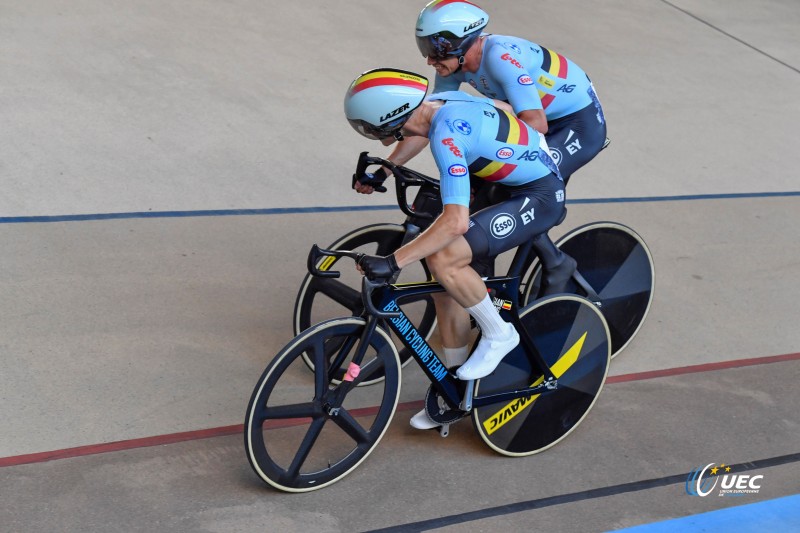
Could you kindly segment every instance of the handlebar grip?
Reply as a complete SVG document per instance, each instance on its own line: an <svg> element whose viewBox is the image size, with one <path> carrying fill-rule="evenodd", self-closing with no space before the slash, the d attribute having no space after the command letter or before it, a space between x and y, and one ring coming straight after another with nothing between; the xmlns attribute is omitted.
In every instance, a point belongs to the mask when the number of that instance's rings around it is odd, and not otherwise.
<svg viewBox="0 0 800 533"><path fill-rule="evenodd" d="M359 154L358 163L357 161L356 171L353 175L352 186L350 187L354 188L356 183L359 179L365 172L368 165L367 159L368 155L368 151L364 151Z"/></svg>
<svg viewBox="0 0 800 533"><path fill-rule="evenodd" d="M317 244L312 245L308 256L307 265L308 270L313 276L332 278L338 278L341 272L335 271L330 271L324 270L332 265L334 261L340 257L348 257L352 259L357 263L364 257L363 253L341 250L332 251L320 248ZM362 279L362 298L364 306L371 314L380 318L384 318L388 319L401 317L402 312L393 312L382 311L376 308L372 300L372 292L377 288L386 286L387 280L371 281L365 275ZM318 268L317 265L322 258L327 258ZM331 259L330 264L326 260Z"/></svg>
<svg viewBox="0 0 800 533"><path fill-rule="evenodd" d="M368 152L364 151L359 154L356 170L352 177L351 188L355 188L356 181L363 184L372 185L373 189L377 192L383 193L387 192L387 188L383 185L383 181L378 182L380 183L371 184L369 179L364 179L368 176L366 170L368 166L376 164L383 164L383 160L379 158L369 157Z"/></svg>
<svg viewBox="0 0 800 533"><path fill-rule="evenodd" d="M398 318L403 314L398 311L391 312L378 310L373 303L371 295L374 289L386 285L386 281L371 281L364 275L362 282L362 288L363 302L369 314L376 316L376 317L389 319Z"/></svg>
<svg viewBox="0 0 800 533"><path fill-rule="evenodd" d="M323 257L328 257L335 260L335 256L324 253L325 252L314 243L309 253L307 261L307 270L314 276L332 278L336 278L340 277L340 272L336 271L329 271L322 269L328 267L333 263L326 264L324 261L318 269L317 265Z"/></svg>

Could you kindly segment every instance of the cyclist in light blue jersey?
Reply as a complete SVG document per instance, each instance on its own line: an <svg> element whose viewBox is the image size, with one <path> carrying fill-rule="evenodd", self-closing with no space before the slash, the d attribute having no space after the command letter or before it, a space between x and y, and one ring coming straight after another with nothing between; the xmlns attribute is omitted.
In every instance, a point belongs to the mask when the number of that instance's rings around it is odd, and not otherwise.
<svg viewBox="0 0 800 533"><path fill-rule="evenodd" d="M388 145L397 140L427 138L440 175L443 206L442 214L418 237L389 256L365 256L359 263L360 269L371 279L390 279L403 267L425 258L434 276L448 291L435 299L445 357L450 366L461 364L457 371L458 378L466 380L478 379L492 373L504 356L518 344L520 338L514 327L502 320L487 293L486 285L472 265L488 257L494 257L548 231L562 216L564 209L564 184L550 155L544 136L520 120L501 102L457 92L440 93L425 99L428 85L427 78L408 72L392 69L377 69L363 73L353 82L346 93L344 107L349 122L360 134ZM470 215L470 176L496 185L505 193L500 200ZM469 351L469 314L481 328L481 339L470 357L464 362ZM411 418L413 427L426 429L438 426L423 411Z"/></svg>
<svg viewBox="0 0 800 533"><path fill-rule="evenodd" d="M594 157L602 148L606 140L606 124L602 108L590 79L579 66L559 53L522 38L482 33L489 21L489 15L473 3L460 0L434 0L423 9L418 18L415 34L420 51L437 73L433 93L458 89L462 83L467 83L483 95L508 102L518 117L545 136L566 184L571 175Z"/></svg>
<svg viewBox="0 0 800 533"><path fill-rule="evenodd" d="M607 130L603 110L590 79L579 66L559 53L522 38L484 33L490 16L475 4L462 0L433 0L419 13L415 32L418 49L436 71L433 93L457 90L465 82L485 96L508 102L517 116L545 136L566 185L573 173L593 159L605 145ZM406 163L425 147L425 139L413 139L398 145L387 158L401 166ZM355 185L358 192L371 193L373 185L379 183L388 176L387 168L376 172L375 182Z"/></svg>

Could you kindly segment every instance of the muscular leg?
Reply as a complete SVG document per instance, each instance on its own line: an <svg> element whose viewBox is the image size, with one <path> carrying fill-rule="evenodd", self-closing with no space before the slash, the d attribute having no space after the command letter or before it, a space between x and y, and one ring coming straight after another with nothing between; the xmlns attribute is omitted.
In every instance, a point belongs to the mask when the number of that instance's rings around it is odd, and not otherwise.
<svg viewBox="0 0 800 533"><path fill-rule="evenodd" d="M469 343L471 336L471 332L469 316L465 309L449 295L444 292L433 295L437 316L437 322L443 346L446 348L456 348L464 346ZM463 361L457 362L446 361L447 366L463 363Z"/></svg>
<svg viewBox="0 0 800 533"><path fill-rule="evenodd" d="M466 313L472 315L481 327L482 337L480 342L472 356L458 371L460 379L475 379L490 374L499 362L519 341L518 333L511 325L502 320L488 297L486 286L481 278L470 265L472 254L470 246L462 236L444 249L428 258L428 264L437 280L446 288L449 295L464 310L441 318L448 326L448 334L453 334L453 338L442 339L445 345L452 343L451 347L462 346L468 342L469 337L459 336L469 332ZM453 313L453 307L449 303L442 306L443 311Z"/></svg>

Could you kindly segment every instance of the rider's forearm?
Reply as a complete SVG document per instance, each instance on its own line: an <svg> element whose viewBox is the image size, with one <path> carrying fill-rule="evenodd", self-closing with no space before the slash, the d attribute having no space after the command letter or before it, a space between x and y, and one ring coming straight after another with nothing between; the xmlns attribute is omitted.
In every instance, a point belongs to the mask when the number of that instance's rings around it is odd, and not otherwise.
<svg viewBox="0 0 800 533"><path fill-rule="evenodd" d="M428 138L420 136L411 136L395 144L395 147L387 159L399 166L405 165L409 161L421 152L428 145ZM393 173L387 168L386 171L389 176Z"/></svg>

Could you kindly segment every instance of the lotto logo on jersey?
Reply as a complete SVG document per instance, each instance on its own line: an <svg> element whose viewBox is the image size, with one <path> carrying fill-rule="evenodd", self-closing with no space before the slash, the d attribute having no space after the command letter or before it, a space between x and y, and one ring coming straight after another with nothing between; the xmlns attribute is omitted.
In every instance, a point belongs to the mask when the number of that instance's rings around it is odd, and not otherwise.
<svg viewBox="0 0 800 533"><path fill-rule="evenodd" d="M451 176L457 177L461 177L467 175L468 171L464 165L458 164L454 164L449 167L448 172Z"/></svg>
<svg viewBox="0 0 800 533"><path fill-rule="evenodd" d="M531 85L534 83L532 79L529 75L525 74L527 75L523 75L518 78L518 83L521 85Z"/></svg>
<svg viewBox="0 0 800 533"><path fill-rule="evenodd" d="M446 138L441 141L443 145L448 146L450 151L457 157L461 158L463 156L460 150L454 143L453 138Z"/></svg>
<svg viewBox="0 0 800 533"><path fill-rule="evenodd" d="M515 219L510 215L506 213L502 213L497 215L491 220L490 229L493 236L499 239L506 238L514 231L516 224Z"/></svg>
<svg viewBox="0 0 800 533"><path fill-rule="evenodd" d="M496 152L496 157L499 159L503 160L511 158L514 154L514 150L509 147L503 147Z"/></svg>
<svg viewBox="0 0 800 533"><path fill-rule="evenodd" d="M504 53L501 57L502 60L510 62L510 63L518 68L522 68L522 65L514 58L508 53Z"/></svg>

